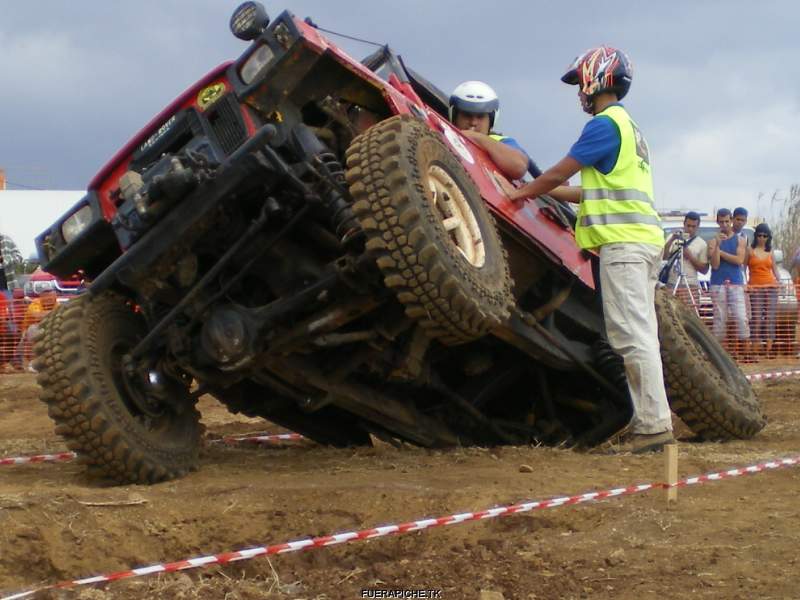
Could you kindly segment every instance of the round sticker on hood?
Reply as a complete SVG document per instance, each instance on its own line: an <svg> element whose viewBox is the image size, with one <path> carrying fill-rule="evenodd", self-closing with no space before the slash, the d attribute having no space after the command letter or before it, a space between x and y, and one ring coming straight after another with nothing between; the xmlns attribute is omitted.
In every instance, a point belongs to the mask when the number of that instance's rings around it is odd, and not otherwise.
<svg viewBox="0 0 800 600"><path fill-rule="evenodd" d="M445 137L453 149L466 161L471 164L475 163L474 157L464 144L462 140L456 132L448 126L443 126L443 132Z"/></svg>

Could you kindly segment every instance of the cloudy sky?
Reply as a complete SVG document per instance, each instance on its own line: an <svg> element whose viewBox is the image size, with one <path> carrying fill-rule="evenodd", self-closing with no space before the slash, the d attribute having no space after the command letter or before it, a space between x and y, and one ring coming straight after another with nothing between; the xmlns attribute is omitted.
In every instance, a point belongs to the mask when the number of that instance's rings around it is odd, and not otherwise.
<svg viewBox="0 0 800 600"><path fill-rule="evenodd" d="M657 205L662 208L699 208L710 212L714 207L743 205L760 214L767 213L772 194L785 195L790 184L800 182L800 5L792 1L674 1L669 3L593 2L554 3L519 0L471 1L297 0L286 4L264 3L273 15L286 8L301 17L310 16L322 27L389 44L414 68L447 92L464 79L483 79L496 88L501 98L500 130L517 138L542 168L551 165L565 154L587 120L577 104L575 89L558 80L574 56L586 48L605 43L625 49L634 63L634 83L625 104L646 135L653 155ZM4 0L0 28L0 73L3 79L0 168L5 168L11 189L83 189L99 167L145 123L181 91L215 65L237 56L246 46L228 32L228 17L238 3L221 0L140 0L132 2L45 0ZM0 227L11 227L15 219L41 219L33 205L0 210ZM369 46L331 37L358 59L372 51Z"/></svg>

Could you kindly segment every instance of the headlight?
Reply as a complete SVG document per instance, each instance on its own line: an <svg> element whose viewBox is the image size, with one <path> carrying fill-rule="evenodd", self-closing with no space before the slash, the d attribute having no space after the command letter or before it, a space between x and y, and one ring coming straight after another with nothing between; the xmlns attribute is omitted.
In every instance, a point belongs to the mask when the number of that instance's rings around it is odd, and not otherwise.
<svg viewBox="0 0 800 600"><path fill-rule="evenodd" d="M86 205L81 208L64 221L61 228L62 235L66 243L69 243L84 231L90 224L92 220L92 210L90 206Z"/></svg>
<svg viewBox="0 0 800 600"><path fill-rule="evenodd" d="M241 70L241 76L244 83L248 85L253 82L261 71L274 57L274 53L268 45L261 45L250 57L243 66Z"/></svg>
<svg viewBox="0 0 800 600"><path fill-rule="evenodd" d="M260 35L269 24L269 18L263 5L260 2L250 1L242 4L234 11L230 21L230 28L232 33L238 38L247 41L251 41Z"/></svg>

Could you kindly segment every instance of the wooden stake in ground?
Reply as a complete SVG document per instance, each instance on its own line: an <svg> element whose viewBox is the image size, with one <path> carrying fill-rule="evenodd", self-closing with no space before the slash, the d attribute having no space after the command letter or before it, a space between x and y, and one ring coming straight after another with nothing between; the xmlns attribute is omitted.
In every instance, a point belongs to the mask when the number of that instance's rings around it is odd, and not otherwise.
<svg viewBox="0 0 800 600"><path fill-rule="evenodd" d="M664 445L665 473L665 482L672 487L666 488L666 497L668 507L677 502L678 492L678 488L673 486L678 480L678 447L675 443Z"/></svg>

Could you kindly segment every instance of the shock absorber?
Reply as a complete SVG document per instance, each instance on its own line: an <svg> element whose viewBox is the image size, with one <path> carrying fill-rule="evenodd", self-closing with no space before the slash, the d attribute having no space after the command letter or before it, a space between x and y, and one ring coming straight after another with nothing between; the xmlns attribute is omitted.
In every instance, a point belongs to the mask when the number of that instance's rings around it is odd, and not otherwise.
<svg viewBox="0 0 800 600"><path fill-rule="evenodd" d="M324 200L329 211L331 224L340 240L345 244L354 239L361 230L352 210L350 198L345 179L345 173L341 164L332 152L324 152L315 156L315 163L326 180L326 189L324 193Z"/></svg>
<svg viewBox="0 0 800 600"><path fill-rule="evenodd" d="M343 245L347 245L355 240L360 239L360 228L351 209L352 201L346 184L344 169L334 153L324 144L318 138L309 127L303 124L298 124L292 130L292 142L297 153L310 163L320 177L319 186L319 194L328 215L330 225Z"/></svg>

